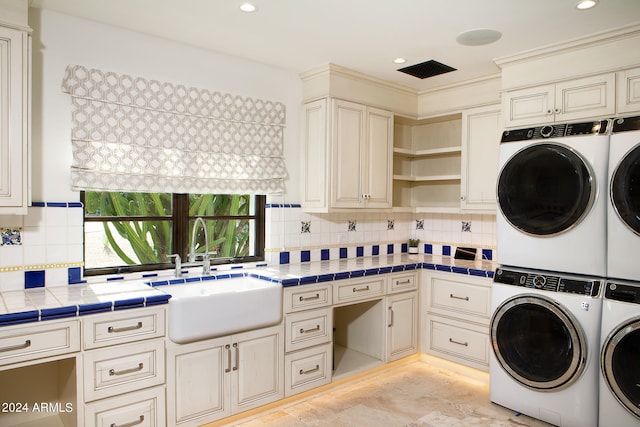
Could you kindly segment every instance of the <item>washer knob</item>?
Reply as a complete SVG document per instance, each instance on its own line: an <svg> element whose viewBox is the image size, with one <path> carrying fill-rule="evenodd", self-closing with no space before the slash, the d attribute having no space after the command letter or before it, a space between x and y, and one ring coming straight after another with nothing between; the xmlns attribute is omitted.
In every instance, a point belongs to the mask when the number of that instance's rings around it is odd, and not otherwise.
<svg viewBox="0 0 640 427"><path fill-rule="evenodd" d="M542 289L546 283L546 277L544 276L538 275L533 277L533 283L534 287L538 289Z"/></svg>
<svg viewBox="0 0 640 427"><path fill-rule="evenodd" d="M554 129L553 126L549 125L544 125L540 130L541 135L546 138L550 137L553 133Z"/></svg>

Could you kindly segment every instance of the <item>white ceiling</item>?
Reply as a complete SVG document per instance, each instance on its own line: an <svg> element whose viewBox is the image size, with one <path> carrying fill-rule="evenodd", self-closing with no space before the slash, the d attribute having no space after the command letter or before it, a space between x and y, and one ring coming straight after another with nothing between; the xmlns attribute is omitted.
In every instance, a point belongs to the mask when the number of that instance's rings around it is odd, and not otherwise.
<svg viewBox="0 0 640 427"><path fill-rule="evenodd" d="M418 90L424 90L464 80L490 75L499 71L493 59L633 24L640 24L640 0L600 0L600 4L591 10L580 11L575 8L576 0L253 0L259 10L251 14L241 12L238 7L244 0L31 0L32 7L44 8L185 43L214 51L254 60L300 73L328 63L336 64L378 78ZM422 80L397 72L398 68L423 62L433 59L458 69L453 72ZM461 32L480 28L496 29L502 33L502 39L490 45L470 47L457 44L455 38ZM406 64L399 66L391 61L398 56L408 59ZM629 54L640 57L640 49Z"/></svg>

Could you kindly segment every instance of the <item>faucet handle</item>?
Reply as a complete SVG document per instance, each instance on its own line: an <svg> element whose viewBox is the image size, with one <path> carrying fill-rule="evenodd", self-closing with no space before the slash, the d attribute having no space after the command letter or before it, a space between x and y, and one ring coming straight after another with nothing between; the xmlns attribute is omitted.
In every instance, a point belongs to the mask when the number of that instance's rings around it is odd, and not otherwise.
<svg viewBox="0 0 640 427"><path fill-rule="evenodd" d="M177 263L178 265L181 261L181 258L179 254L172 254L168 255L168 258L175 258L176 265Z"/></svg>
<svg viewBox="0 0 640 427"><path fill-rule="evenodd" d="M171 258L175 258L175 277L181 277L182 272L181 274L182 265L181 258L179 254L172 254L168 256L171 260Z"/></svg>

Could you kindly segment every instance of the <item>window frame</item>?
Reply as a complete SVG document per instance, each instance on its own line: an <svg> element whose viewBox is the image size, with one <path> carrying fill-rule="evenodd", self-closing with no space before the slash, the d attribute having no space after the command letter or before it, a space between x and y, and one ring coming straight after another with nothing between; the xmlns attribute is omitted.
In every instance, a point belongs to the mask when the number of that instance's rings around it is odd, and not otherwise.
<svg viewBox="0 0 640 427"><path fill-rule="evenodd" d="M85 191L81 191L80 199L83 205L83 262L85 254L84 245L84 222L134 221L151 221L168 220L172 222L172 238L173 252L179 254L182 260L186 260L190 251L189 244L189 238L191 231L189 227L189 222L197 217L189 216L189 193L172 193L172 215L158 216L87 216L85 198ZM253 215L236 215L202 216L203 220L255 220L254 233L255 238L254 255L235 258L210 258L210 266L263 261L265 257L266 195L254 195L255 205ZM166 262L168 263L122 265L109 267L84 268L84 276L90 276L131 273L171 269L175 268L175 262Z"/></svg>

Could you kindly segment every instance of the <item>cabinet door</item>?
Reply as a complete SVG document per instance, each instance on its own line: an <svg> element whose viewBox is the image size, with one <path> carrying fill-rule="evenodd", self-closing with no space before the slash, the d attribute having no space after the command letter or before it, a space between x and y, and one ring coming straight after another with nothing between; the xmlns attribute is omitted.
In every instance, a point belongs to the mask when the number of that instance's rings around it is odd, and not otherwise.
<svg viewBox="0 0 640 427"><path fill-rule="evenodd" d="M507 92L503 95L503 109L505 116L505 125L508 127L514 127L545 123L553 121L553 114L555 95L555 85L545 85L526 89Z"/></svg>
<svg viewBox="0 0 640 427"><path fill-rule="evenodd" d="M615 114L615 75L612 73L604 75L584 78L556 84L555 103L555 121L567 121L592 117L597 117L611 115Z"/></svg>
<svg viewBox="0 0 640 427"><path fill-rule="evenodd" d="M637 68L618 72L616 76L617 78L616 84L617 90L617 112L623 114L640 111L640 68Z"/></svg>
<svg viewBox="0 0 640 427"><path fill-rule="evenodd" d="M308 211L326 211L328 206L329 174L328 170L329 148L328 139L329 135L328 126L328 99L323 99L303 105L302 167L302 208Z"/></svg>
<svg viewBox="0 0 640 427"><path fill-rule="evenodd" d="M333 190L332 195L332 206L342 208L363 207L364 200L362 196L364 192L362 182L364 171L365 117L365 106L341 100L333 100L333 113L332 136L333 140L332 167Z"/></svg>
<svg viewBox="0 0 640 427"><path fill-rule="evenodd" d="M387 297L388 334L387 337L387 361L392 361L417 352L417 311L418 301L417 292L411 292Z"/></svg>
<svg viewBox="0 0 640 427"><path fill-rule="evenodd" d="M496 204L496 185L498 166L498 152L500 140L501 126L500 105L470 110L463 114L462 140L461 208L468 210L495 210Z"/></svg>
<svg viewBox="0 0 640 427"><path fill-rule="evenodd" d="M235 335L231 338L233 342L234 361L232 371L232 412L236 413L257 407L284 398L284 357L283 326L278 326Z"/></svg>
<svg viewBox="0 0 640 427"><path fill-rule="evenodd" d="M363 186L366 206L370 208L387 208L391 207L393 155L393 114L389 111L367 108L367 139L365 161L366 178Z"/></svg>
<svg viewBox="0 0 640 427"><path fill-rule="evenodd" d="M28 177L30 133L29 117L30 113L29 92L30 63L29 56L30 38L26 32L8 28L0 27L0 214L26 214L29 201L29 182Z"/></svg>
<svg viewBox="0 0 640 427"><path fill-rule="evenodd" d="M168 360L167 375L167 417L170 425L176 424L192 425L196 426L231 415L231 409L228 403L228 397L230 392L231 352L231 342L230 338L226 338L179 346L172 346L167 349Z"/></svg>

